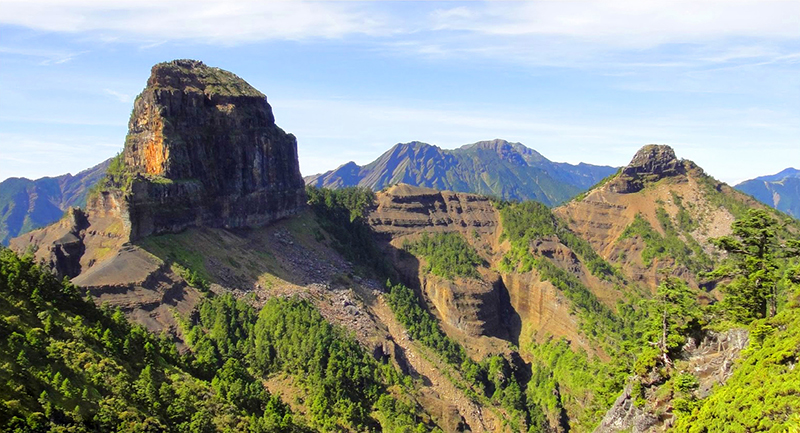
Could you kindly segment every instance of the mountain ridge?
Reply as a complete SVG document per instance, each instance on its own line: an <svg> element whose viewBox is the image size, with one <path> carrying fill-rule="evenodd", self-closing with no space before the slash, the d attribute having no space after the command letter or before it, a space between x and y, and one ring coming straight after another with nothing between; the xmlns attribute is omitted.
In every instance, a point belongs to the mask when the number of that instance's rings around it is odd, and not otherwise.
<svg viewBox="0 0 800 433"><path fill-rule="evenodd" d="M744 181L733 187L754 197L761 202L781 211L797 219L800 219L800 170L790 167L779 172L773 175L767 175Z"/></svg>
<svg viewBox="0 0 800 433"><path fill-rule="evenodd" d="M61 218L65 211L72 206L85 207L87 195L91 187L103 177L111 159L109 159L73 175L69 173L53 177L44 177L33 180L25 178L9 178L0 183L0 245L6 245L13 238L25 232L45 226Z"/></svg>
<svg viewBox="0 0 800 433"><path fill-rule="evenodd" d="M536 151L521 144L495 139L468 144L450 150L418 141L397 144L370 163L360 166L351 161L327 172L305 177L306 184L319 187L339 188L360 185L377 191L394 184L401 183L457 192L468 192L495 196L502 199L523 200L536 200L551 206L559 204L587 189L617 169L583 163L576 165L552 162Z"/></svg>

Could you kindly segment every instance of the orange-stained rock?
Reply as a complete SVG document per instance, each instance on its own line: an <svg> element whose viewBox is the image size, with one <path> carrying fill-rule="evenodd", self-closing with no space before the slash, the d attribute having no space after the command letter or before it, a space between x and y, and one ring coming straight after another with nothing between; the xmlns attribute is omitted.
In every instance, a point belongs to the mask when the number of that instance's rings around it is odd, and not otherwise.
<svg viewBox="0 0 800 433"><path fill-rule="evenodd" d="M286 133L275 124L271 108L263 94L232 73L191 60L177 60L154 65L145 88L135 101L124 148L113 174L100 184L99 190L87 198L86 210L71 213L80 216L81 224L65 221L14 240L11 245L19 252L34 246L38 258L51 262L60 275L74 277L115 253L125 242L132 242L153 234L176 233L193 226L232 228L260 226L295 213L305 206L305 188L299 169L295 136Z"/></svg>

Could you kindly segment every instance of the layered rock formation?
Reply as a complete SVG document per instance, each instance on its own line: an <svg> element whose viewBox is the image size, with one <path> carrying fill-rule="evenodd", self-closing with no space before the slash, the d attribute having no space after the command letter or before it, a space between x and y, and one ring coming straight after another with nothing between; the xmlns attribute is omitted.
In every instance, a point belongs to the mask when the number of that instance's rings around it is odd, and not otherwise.
<svg viewBox="0 0 800 433"><path fill-rule="evenodd" d="M690 170L697 167L690 161L678 160L672 148L665 145L646 145L639 150L628 165L624 168L614 181L609 184L611 190L620 193L632 193L640 191L650 182L654 182L663 178L684 175Z"/></svg>
<svg viewBox="0 0 800 433"><path fill-rule="evenodd" d="M231 228L263 225L294 213L305 205L304 183L299 171L296 138L277 127L265 96L236 75L192 60L178 60L155 65L145 88L136 99L123 152L111 164L105 181L101 182L98 191L87 199L86 222L81 225L62 223L14 240L11 246L21 251L34 244L40 258L50 261L61 275L76 276L128 242L133 242L152 234L175 233L192 226ZM65 230L70 234L69 243L56 234ZM62 259L68 249L68 262Z"/></svg>
<svg viewBox="0 0 800 433"><path fill-rule="evenodd" d="M154 233L175 232L190 226L238 227L261 225L293 213L305 202L304 184L299 171L296 139L279 128L275 123L271 108L263 94L232 73L207 66L198 61L180 60L154 66L146 88L136 100L123 155L124 164L133 176L129 200L132 240Z"/></svg>
<svg viewBox="0 0 800 433"><path fill-rule="evenodd" d="M458 338L470 348L479 351L484 350L488 340L478 341L478 337L495 337L518 344L523 322L533 325L528 336L540 341L553 335L570 339L575 345L591 351L579 330L577 318L572 314L569 301L549 282L543 281L536 270L522 274L495 272L496 265L508 249L507 243L499 241L502 232L500 214L488 197L429 189L400 184L377 194L376 206L368 213L368 220L373 229L388 244L387 252L406 280L412 283L424 294L448 330L456 330ZM481 278L458 278L454 281L419 271L422 267L416 258L400 253L405 242L416 240L422 232L457 232L489 263L488 267L479 269ZM531 253L538 257L547 257L559 266L569 270L598 292L598 298L613 306L616 299L610 283L602 281L591 275L568 248L554 239L531 244Z"/></svg>
<svg viewBox="0 0 800 433"><path fill-rule="evenodd" d="M458 232L474 242L495 239L499 221L499 215L488 198L469 194L440 191L401 184L392 187L377 196L377 205L368 215L369 225L393 247L388 252L406 275L407 280L416 281L419 288L426 294L444 322L469 336L492 335L507 338L508 333L503 318L507 313L507 297L503 293L500 283L482 279L462 279L451 281L431 274L420 274L417 260L398 253L405 241L414 240L423 232Z"/></svg>
<svg viewBox="0 0 800 433"><path fill-rule="evenodd" d="M384 193L378 195L376 208L369 215L369 222L376 232L394 236L424 232L429 232L473 229L481 233L492 233L498 229L499 217L489 198L478 195L441 191L401 184L390 188Z"/></svg>
<svg viewBox="0 0 800 433"><path fill-rule="evenodd" d="M568 223L570 229L591 243L592 247L606 260L620 265L633 282L639 282L653 291L659 282L661 270L668 270L674 275L687 281L694 287L698 286L697 273L707 270L717 251L707 239L729 234L731 224L742 209L758 205L755 201L710 177L693 162L677 158L672 148L664 145L648 145L640 149L628 165L606 183L591 190L580 200L573 201L553 210ZM639 233L646 225L647 235Z"/></svg>

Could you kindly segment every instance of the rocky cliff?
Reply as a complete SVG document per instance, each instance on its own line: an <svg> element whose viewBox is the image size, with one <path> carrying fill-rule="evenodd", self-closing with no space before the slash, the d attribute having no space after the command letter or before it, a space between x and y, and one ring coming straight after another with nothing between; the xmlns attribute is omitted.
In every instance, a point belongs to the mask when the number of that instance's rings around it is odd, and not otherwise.
<svg viewBox="0 0 800 433"><path fill-rule="evenodd" d="M660 375L653 373L651 377L643 378L634 376L594 431L596 433L607 433L626 432L639 433L668 431L675 421L674 400L679 399L678 391L673 391ZM731 376L742 351L748 347L749 337L747 330L735 328L721 333L709 332L698 342L692 339L687 343L676 362L682 372L691 372L698 380L697 389L692 391L692 397L702 399L708 397L715 387L723 385ZM639 393L633 391L636 384Z"/></svg>
<svg viewBox="0 0 800 433"><path fill-rule="evenodd" d="M544 280L535 269L525 273L498 272L497 266L509 249L508 243L501 240L502 229L500 213L491 200L484 196L423 188L400 184L378 193L375 207L368 213L368 221L377 236L385 242L387 254L409 283L421 291L449 333L471 349L479 353L499 347L493 337L520 345L534 340L542 341L552 336L568 338L575 346L591 351L579 328L578 320L568 301L553 284ZM403 244L417 240L421 233L458 233L488 264L479 268L480 278L458 278L453 281L425 272L418 258L404 253ZM609 282L600 280L592 275L570 249L555 239L535 240L530 247L530 253L537 257L544 257L575 275L595 292L598 299L613 305L618 295ZM523 324L526 328L526 335L521 335Z"/></svg>
<svg viewBox="0 0 800 433"><path fill-rule="evenodd" d="M128 201L130 206L131 236L134 240L153 233L176 232L190 226L238 227L261 225L293 213L305 203L304 185L299 170L295 137L282 131L275 123L271 108L263 94L232 73L195 61L179 60L154 66L146 88L136 100L129 125L129 131L122 157L125 168L133 178Z"/></svg>
<svg viewBox="0 0 800 433"><path fill-rule="evenodd" d="M636 153L631 161L621 172L614 181L609 183L609 188L613 191L620 193L632 193L640 191L648 184L664 178L684 175L690 170L697 168L691 161L678 160L672 148L665 145L646 145Z"/></svg>
<svg viewBox="0 0 800 433"><path fill-rule="evenodd" d="M62 223L13 240L11 246L21 251L32 245L37 249L37 256L50 262L61 275L74 277L108 256L127 242L134 242L152 234L175 233L192 226L231 228L259 226L295 213L305 205L304 183L299 171L296 140L277 126L265 96L236 75L192 60L178 60L154 65L144 91L136 98L123 151L110 164L105 178L87 200L86 211L79 213L86 221L81 225ZM71 250L69 261L64 261L57 252L66 248ZM68 243L62 243L64 230L72 234Z"/></svg>

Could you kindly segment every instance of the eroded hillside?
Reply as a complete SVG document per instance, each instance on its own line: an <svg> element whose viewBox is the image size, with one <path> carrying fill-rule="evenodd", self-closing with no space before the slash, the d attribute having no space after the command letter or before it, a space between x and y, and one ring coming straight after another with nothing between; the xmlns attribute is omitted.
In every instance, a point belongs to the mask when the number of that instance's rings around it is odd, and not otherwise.
<svg viewBox="0 0 800 433"><path fill-rule="evenodd" d="M749 207L760 207L755 201L706 175L703 170L690 161L677 159L672 149L667 146L650 145L643 148L621 172L590 191L584 196L555 209L554 212L568 222L570 229L591 243L592 247L605 259L620 266L633 282L639 282L653 290L657 284L659 272L665 269L686 280L694 287L700 286L697 273L710 270L718 253L707 240L729 234L731 223Z"/></svg>

